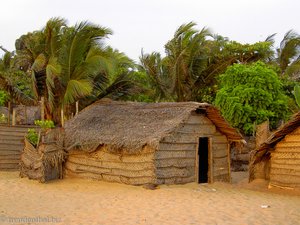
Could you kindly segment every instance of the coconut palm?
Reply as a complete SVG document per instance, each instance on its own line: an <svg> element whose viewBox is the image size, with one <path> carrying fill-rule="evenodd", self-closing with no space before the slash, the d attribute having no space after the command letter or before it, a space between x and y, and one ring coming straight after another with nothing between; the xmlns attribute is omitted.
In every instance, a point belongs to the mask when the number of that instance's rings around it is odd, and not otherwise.
<svg viewBox="0 0 300 225"><path fill-rule="evenodd" d="M157 53L145 54L140 58L142 70L151 78L153 88L157 91L157 96L161 96L161 100L188 101L188 100L199 101L205 101L212 102L217 90L217 77L225 71L227 67L235 63L245 63L254 62L258 60L267 61L273 54L272 48L272 43L268 41L251 44L241 44L237 42L229 40L219 35L213 35L206 27L199 31L195 27L196 23L190 23L181 25L176 31L173 38L165 45L166 57L162 58ZM168 100L164 97L168 95Z"/></svg>
<svg viewBox="0 0 300 225"><path fill-rule="evenodd" d="M46 116L50 118L54 117L55 122L59 121L58 112L67 105L71 104L80 98L90 95L93 89L93 79L103 70L105 62L104 57L99 50L102 44L100 41L113 32L107 28L94 25L87 22L82 22L73 27L67 27L65 19L55 18L49 21L43 30L31 33L21 37L16 43L17 48L16 65L24 70L32 73L33 88L35 95L37 101L41 96L45 97L46 103Z"/></svg>
<svg viewBox="0 0 300 225"><path fill-rule="evenodd" d="M285 34L285 35L283 39L280 44L280 46L277 50L277 58L276 60L281 70L282 75L286 74L285 75L295 80L299 79L300 75L300 35L295 32L296 31L290 30Z"/></svg>
<svg viewBox="0 0 300 225"><path fill-rule="evenodd" d="M140 58L140 62L141 64L139 70L147 74L147 84L150 85L150 89L154 90L151 97L155 100L153 101L159 101L163 100L168 101L174 101L174 99L171 93L171 78L167 72L167 68L165 64L162 59L160 54L156 52L154 52L150 54L144 54L142 51L142 54Z"/></svg>
<svg viewBox="0 0 300 225"><path fill-rule="evenodd" d="M201 72L205 69L207 57L207 51L206 44L207 38L211 36L210 30L204 28L198 32L195 28L194 30L195 23L191 22L192 23L185 24L179 27L174 36L165 46L167 56L165 60L167 61L168 66L168 72L172 79L171 90L176 96L176 101L185 101L191 99L193 85L195 80L200 76L201 76Z"/></svg>
<svg viewBox="0 0 300 225"><path fill-rule="evenodd" d="M88 98L88 101L85 100L86 104L90 104L95 101L102 98L106 97L110 97L114 99L122 99L127 96L133 94L138 93L139 89L133 79L135 72L135 63L123 53L110 47L107 47L100 50L99 56L100 55L104 57L99 61L101 64L101 69L98 74L94 76L93 81L94 85L92 93Z"/></svg>
<svg viewBox="0 0 300 225"><path fill-rule="evenodd" d="M16 48L15 67L27 72L31 76L33 93L36 103L38 102L41 97L44 97L46 101L46 115L50 116L53 108L53 100L54 102L51 86L53 83L53 78L58 75L59 71L59 67L57 61L61 44L62 39L63 31L66 26L66 20L59 18L53 18L48 21L44 29L40 31L36 31L22 36L16 41Z"/></svg>

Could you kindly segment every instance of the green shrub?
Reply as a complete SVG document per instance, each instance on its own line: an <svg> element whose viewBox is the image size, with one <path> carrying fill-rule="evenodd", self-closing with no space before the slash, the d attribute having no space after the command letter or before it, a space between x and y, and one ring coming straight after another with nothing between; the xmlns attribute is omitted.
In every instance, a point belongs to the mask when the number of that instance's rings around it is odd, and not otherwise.
<svg viewBox="0 0 300 225"><path fill-rule="evenodd" d="M43 120L45 121L41 120L35 120L34 124L35 122L35 126L36 125L42 128L42 129L46 129L53 128L55 127L54 122L51 120Z"/></svg>
<svg viewBox="0 0 300 225"><path fill-rule="evenodd" d="M257 62L249 65L241 64L236 64L228 68L224 74L220 75L220 85L221 89L217 92L215 103L220 109L223 115L234 127L238 128L248 135L253 133L255 124L259 124L267 120L270 120L271 127L275 128L279 121L287 118L288 112L288 98L284 93L282 89L282 84L275 71L262 62Z"/></svg>
<svg viewBox="0 0 300 225"><path fill-rule="evenodd" d="M38 145L39 139L39 135L33 127L32 129L28 129L28 132L26 137L30 142L30 143L36 147ZM43 120L45 121L39 120L35 120L34 124L38 126L43 130L41 131L46 131L48 129L54 128L55 126L53 121L51 120Z"/></svg>
<svg viewBox="0 0 300 225"><path fill-rule="evenodd" d="M36 147L38 143L38 134L34 128L30 129L28 129L28 132L26 137L32 145Z"/></svg>

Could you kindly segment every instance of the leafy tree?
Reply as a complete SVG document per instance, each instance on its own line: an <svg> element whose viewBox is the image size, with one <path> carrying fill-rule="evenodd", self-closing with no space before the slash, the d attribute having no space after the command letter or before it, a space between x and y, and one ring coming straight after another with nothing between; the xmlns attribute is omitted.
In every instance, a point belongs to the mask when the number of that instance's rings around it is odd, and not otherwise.
<svg viewBox="0 0 300 225"><path fill-rule="evenodd" d="M6 52L3 57L0 61L0 87L2 90L1 99L3 100L2 104L6 104L4 103L9 100L9 99L18 103L27 104L32 104L35 102L32 98L32 92L30 88L30 79L25 73L21 71L16 69L13 67L14 59L11 53L10 52Z"/></svg>
<svg viewBox="0 0 300 225"><path fill-rule="evenodd" d="M288 97L283 94L282 85L275 71L262 62L257 62L249 65L241 64L235 64L227 69L225 73L220 76L220 87L221 87L216 96L215 104L219 107L224 117L235 127L239 128L246 134L252 134L255 124L259 124L269 119L271 125L273 128L277 125L279 121L287 117L288 111L287 101Z"/></svg>

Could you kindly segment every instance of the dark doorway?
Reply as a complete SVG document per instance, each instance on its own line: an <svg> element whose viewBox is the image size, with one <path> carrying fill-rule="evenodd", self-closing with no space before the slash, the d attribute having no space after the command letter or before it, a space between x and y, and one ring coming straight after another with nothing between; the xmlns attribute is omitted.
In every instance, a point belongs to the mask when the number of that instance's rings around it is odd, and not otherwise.
<svg viewBox="0 0 300 225"><path fill-rule="evenodd" d="M209 138L207 137L201 137L199 138L198 153L198 183L208 183L208 156L209 142Z"/></svg>

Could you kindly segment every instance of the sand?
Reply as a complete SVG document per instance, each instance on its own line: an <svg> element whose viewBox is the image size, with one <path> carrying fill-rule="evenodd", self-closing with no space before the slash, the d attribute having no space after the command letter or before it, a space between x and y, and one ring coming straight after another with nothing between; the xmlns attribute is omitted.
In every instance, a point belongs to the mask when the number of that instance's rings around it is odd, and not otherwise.
<svg viewBox="0 0 300 225"><path fill-rule="evenodd" d="M268 189L260 182L254 185L261 190L252 190L253 186L247 184L245 173L235 174L233 178L234 184L215 183L207 185L199 185L194 183L185 185L163 185L155 190L148 190L141 187L96 181L76 179L70 178L44 184L24 178L19 178L17 172L0 172L0 224L119 224L215 224L300 224L300 195L296 192L292 193L285 190L280 193Z"/></svg>

